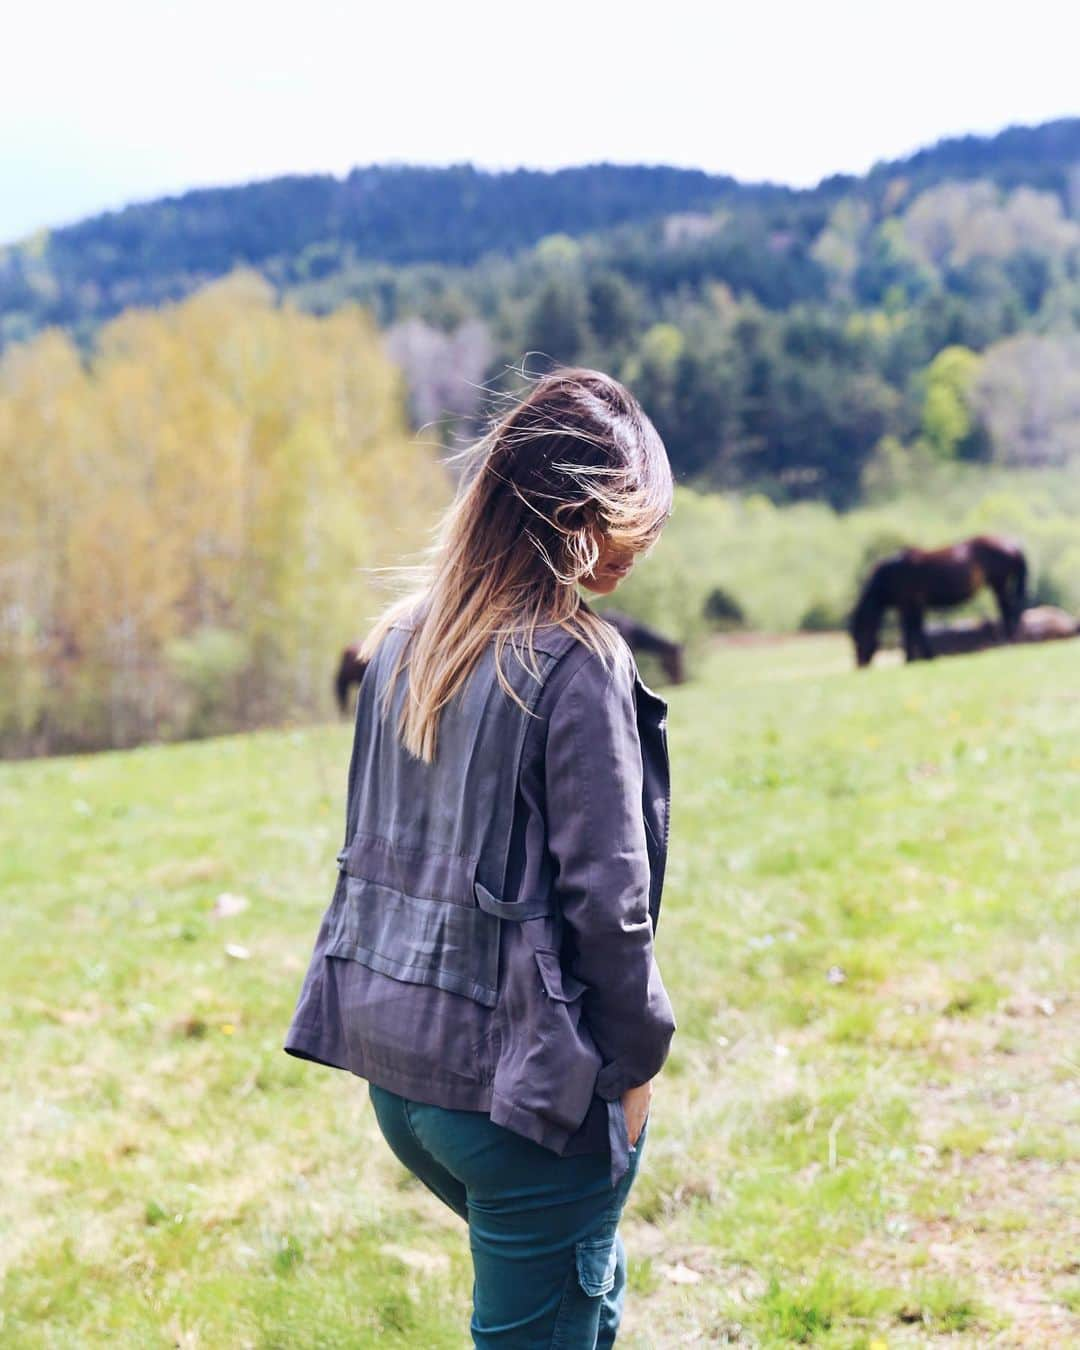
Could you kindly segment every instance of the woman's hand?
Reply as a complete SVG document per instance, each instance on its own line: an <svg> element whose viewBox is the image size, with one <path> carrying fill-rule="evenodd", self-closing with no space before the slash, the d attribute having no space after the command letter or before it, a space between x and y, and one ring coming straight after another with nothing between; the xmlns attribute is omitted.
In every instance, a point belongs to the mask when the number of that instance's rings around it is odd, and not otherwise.
<svg viewBox="0 0 1080 1350"><path fill-rule="evenodd" d="M626 1119L630 1146L635 1147L644 1125L649 1109L652 1093L652 1081L629 1089L622 1095L621 1101Z"/></svg>

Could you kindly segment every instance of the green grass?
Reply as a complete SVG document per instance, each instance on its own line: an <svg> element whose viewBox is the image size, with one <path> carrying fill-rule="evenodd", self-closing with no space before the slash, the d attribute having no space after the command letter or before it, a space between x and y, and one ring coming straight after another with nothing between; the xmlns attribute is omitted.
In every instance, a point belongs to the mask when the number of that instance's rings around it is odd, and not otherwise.
<svg viewBox="0 0 1080 1350"><path fill-rule="evenodd" d="M658 950L680 1026L656 1094L650 1142L625 1220L632 1278L622 1345L659 1348L699 1339L764 1346L1065 1345L1080 1337L1077 1289L1078 980L1080 645L1049 645L855 674L839 638L806 638L774 644L713 646L692 685L668 690L674 779L672 842ZM0 1194L0 1344L22 1347L467 1346L471 1272L463 1226L399 1168L378 1133L359 1080L285 1056L280 1047L330 886L341 832L349 729L327 727L0 768L4 1188ZM228 918L213 913L226 892L249 902Z"/></svg>

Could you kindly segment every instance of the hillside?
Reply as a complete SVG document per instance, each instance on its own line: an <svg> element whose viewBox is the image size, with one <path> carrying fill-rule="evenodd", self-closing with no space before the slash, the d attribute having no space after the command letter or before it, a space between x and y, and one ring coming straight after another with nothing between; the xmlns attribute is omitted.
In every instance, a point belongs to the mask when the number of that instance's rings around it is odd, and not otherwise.
<svg viewBox="0 0 1080 1350"><path fill-rule="evenodd" d="M813 638L755 649L717 645L691 685L668 690L673 771L672 839L657 951L680 1026L656 1090L649 1141L624 1224L631 1283L623 1341L630 1350L662 1350L689 1343L907 1348L1004 1345L1057 1350L1080 1338L1076 1154L1077 943L1075 818L1080 806L1080 710L1069 643L855 674L841 640ZM281 1044L331 884L341 837L349 734L345 725L0 767L0 889L19 898L0 912L0 979L10 1081L0 1116L6 1175L0 1198L0 1300L5 1344L233 1349L251 1345L455 1347L466 1343L471 1276L464 1226L402 1171L379 1136L361 1082L285 1055Z"/></svg>

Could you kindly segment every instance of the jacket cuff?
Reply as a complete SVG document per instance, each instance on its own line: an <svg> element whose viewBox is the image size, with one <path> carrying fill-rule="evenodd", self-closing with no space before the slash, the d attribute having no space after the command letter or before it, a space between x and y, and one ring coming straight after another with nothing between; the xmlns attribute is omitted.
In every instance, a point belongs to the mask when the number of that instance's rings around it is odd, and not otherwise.
<svg viewBox="0 0 1080 1350"><path fill-rule="evenodd" d="M606 1101L617 1101L627 1090L640 1084L644 1080L632 1073L619 1061L611 1061L603 1066L597 1077L595 1089L596 1094Z"/></svg>

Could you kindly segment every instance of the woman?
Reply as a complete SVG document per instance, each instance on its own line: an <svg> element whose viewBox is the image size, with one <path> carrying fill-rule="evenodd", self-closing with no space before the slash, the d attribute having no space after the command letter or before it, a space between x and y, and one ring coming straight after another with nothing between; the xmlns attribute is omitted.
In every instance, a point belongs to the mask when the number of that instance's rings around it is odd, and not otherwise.
<svg viewBox="0 0 1080 1350"><path fill-rule="evenodd" d="M365 640L340 871L286 1040L286 1051L366 1077L380 1129L400 1161L467 1222L475 1271L472 1340L481 1347L607 1347L616 1339L627 1264L617 1225L643 1149L653 1078L665 1060L675 1020L652 954L668 839L669 788L665 703L642 683L626 642L581 597L576 587L608 595L656 540L672 508L672 475L662 441L636 401L618 382L594 370L561 369L544 376L468 454L468 470L444 520L423 585L388 608Z"/></svg>

